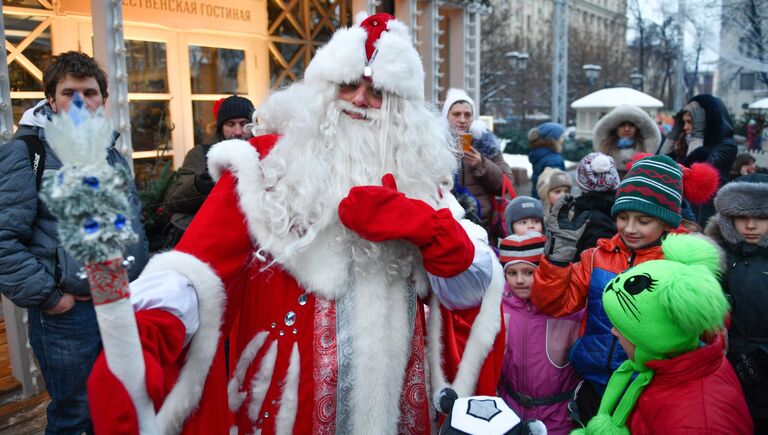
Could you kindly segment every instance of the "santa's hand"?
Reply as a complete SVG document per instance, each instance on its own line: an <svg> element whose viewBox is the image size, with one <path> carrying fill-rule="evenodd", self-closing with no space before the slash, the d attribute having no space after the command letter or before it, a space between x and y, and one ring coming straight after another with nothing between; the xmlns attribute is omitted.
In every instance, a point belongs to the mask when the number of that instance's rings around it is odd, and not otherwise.
<svg viewBox="0 0 768 435"><path fill-rule="evenodd" d="M447 209L436 210L423 201L409 198L397 190L396 182L391 174L386 174L382 179L382 186L358 186L351 189L347 197L340 202L338 210L341 223L368 241L381 242L389 240L405 240L417 246L421 251L427 271L438 276L455 276L468 268L474 256L474 246L462 228Z"/></svg>
<svg viewBox="0 0 768 435"><path fill-rule="evenodd" d="M436 211L423 201L408 198L402 193L398 191L394 177L390 174L386 174L382 179L382 186L358 186L351 189L347 197L340 202L338 211L341 222L348 228L354 231L363 238L370 241L377 242L398 239L405 239L419 246L428 245L434 234L434 229L431 221Z"/></svg>

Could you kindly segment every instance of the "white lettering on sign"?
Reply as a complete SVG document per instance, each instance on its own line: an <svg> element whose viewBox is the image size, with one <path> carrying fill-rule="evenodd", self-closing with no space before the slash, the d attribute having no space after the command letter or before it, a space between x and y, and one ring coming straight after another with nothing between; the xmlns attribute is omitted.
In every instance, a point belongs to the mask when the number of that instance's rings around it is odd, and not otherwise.
<svg viewBox="0 0 768 435"><path fill-rule="evenodd" d="M250 22L252 18L250 10L199 2L183 0L122 0L123 7L131 7L156 11L160 11L190 15L196 15L206 17L218 18L228 20Z"/></svg>

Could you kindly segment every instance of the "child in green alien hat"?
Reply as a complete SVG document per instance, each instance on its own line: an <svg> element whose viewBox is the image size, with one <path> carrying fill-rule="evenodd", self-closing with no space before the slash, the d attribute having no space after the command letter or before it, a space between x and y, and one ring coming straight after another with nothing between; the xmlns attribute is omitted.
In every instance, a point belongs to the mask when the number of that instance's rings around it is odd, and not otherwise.
<svg viewBox="0 0 768 435"><path fill-rule="evenodd" d="M723 337L716 332L722 327L729 306L717 280L720 268L720 254L715 245L705 238L691 235L670 235L661 243L665 259L649 261L631 268L609 281L603 292L604 309L614 326L612 331L629 357L611 376L597 414L585 428L572 432L580 434L648 434L714 433L752 434L752 423L739 382L723 351ZM713 337L705 343L701 337Z"/></svg>

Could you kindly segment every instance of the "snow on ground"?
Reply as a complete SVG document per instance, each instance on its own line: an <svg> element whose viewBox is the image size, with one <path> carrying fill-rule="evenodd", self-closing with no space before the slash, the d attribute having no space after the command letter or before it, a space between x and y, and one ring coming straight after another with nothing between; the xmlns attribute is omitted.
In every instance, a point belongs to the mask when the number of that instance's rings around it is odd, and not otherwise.
<svg viewBox="0 0 768 435"><path fill-rule="evenodd" d="M532 174L532 166L529 161L527 155L509 154L504 153L503 156L505 161L510 167L517 168L525 168L527 172L529 179ZM569 161L565 161L566 170L569 171L576 168L578 162Z"/></svg>

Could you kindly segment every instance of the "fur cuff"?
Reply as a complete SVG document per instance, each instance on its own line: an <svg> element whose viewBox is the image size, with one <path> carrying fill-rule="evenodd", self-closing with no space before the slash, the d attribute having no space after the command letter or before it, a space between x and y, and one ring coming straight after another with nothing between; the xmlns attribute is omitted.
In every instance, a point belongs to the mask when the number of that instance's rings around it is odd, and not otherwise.
<svg viewBox="0 0 768 435"><path fill-rule="evenodd" d="M439 392L446 388L453 388L460 398L473 395L480 371L490 351L501 327L500 309L504 282L504 274L499 263L494 261L493 275L490 286L487 288L480 307L480 311L474 321L454 380L450 383L446 378L442 365L442 341L441 330L442 318L437 297L433 294L430 300L430 314L428 322L428 335L427 339L432 391Z"/></svg>
<svg viewBox="0 0 768 435"><path fill-rule="evenodd" d="M224 287L222 282L211 267L191 255L175 251L157 255L150 261L143 273L148 274L169 270L175 271L187 277L193 285L197 293L200 325L198 330L190 342L185 363L173 388L166 398L157 415L157 422L160 433L179 433L190 414L198 407L212 362L219 344L225 301Z"/></svg>

